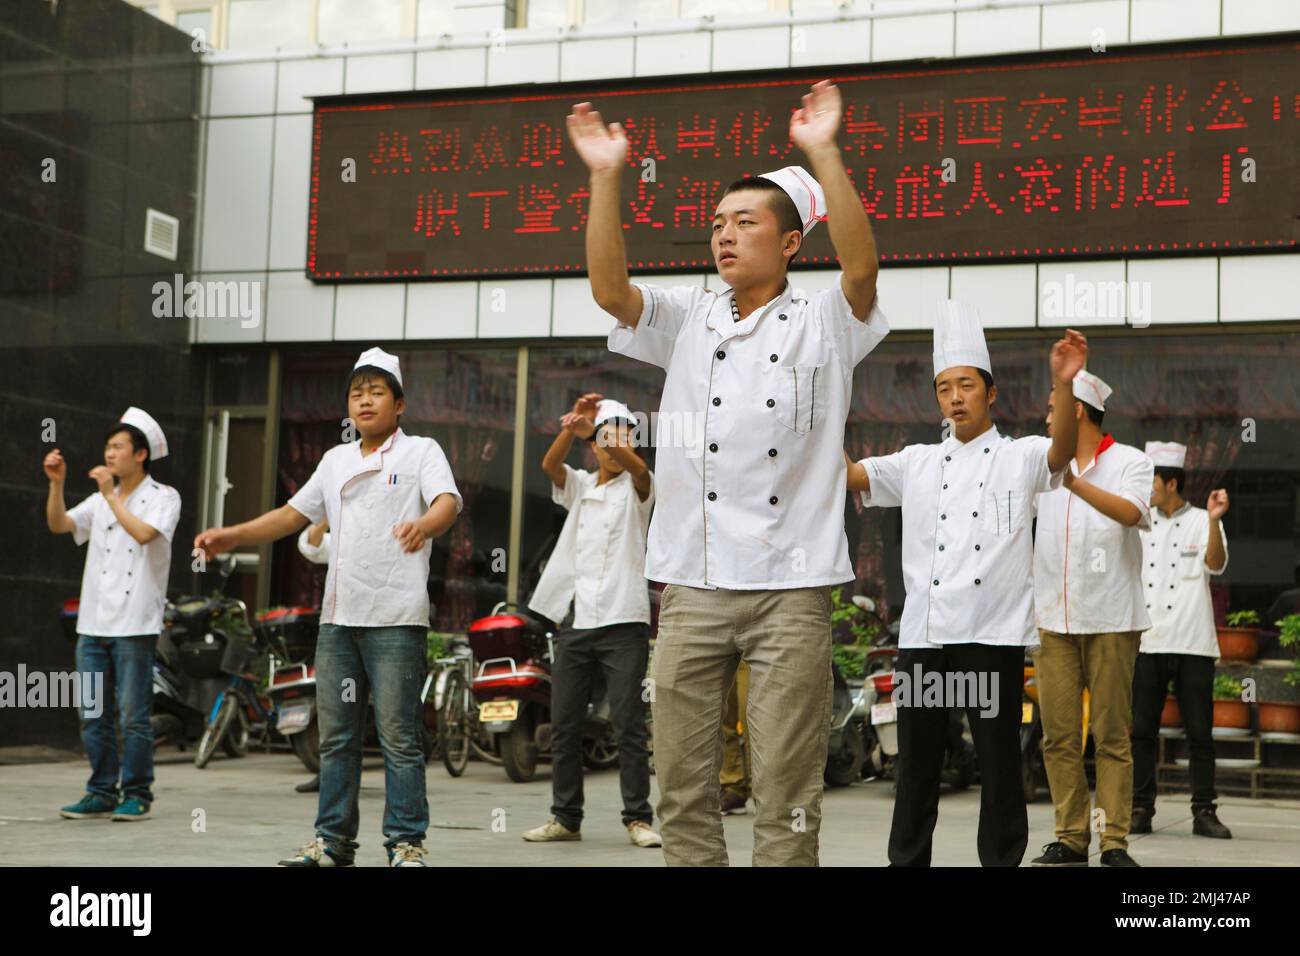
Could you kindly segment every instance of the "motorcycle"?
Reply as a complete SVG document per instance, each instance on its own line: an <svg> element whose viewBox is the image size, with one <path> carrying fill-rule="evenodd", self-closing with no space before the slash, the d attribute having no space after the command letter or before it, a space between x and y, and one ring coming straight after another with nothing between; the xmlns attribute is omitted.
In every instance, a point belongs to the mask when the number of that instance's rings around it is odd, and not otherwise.
<svg viewBox="0 0 1300 956"><path fill-rule="evenodd" d="M484 731L494 739L497 752L509 778L516 783L533 779L538 761L550 756L552 739L551 706L551 670L554 659L554 634L548 627L513 604L503 602L494 607L492 614L473 622L467 633L475 665L470 690L479 710L479 720ZM598 679L599 687L594 687L583 729L583 762L590 769L602 769L617 765L618 756L602 680Z"/></svg>
<svg viewBox="0 0 1300 956"><path fill-rule="evenodd" d="M319 725L317 712L314 658L319 627L319 609L305 607L292 607L260 612L252 626L271 651L267 695L276 710L276 731L288 740L295 754L310 772L319 773Z"/></svg>

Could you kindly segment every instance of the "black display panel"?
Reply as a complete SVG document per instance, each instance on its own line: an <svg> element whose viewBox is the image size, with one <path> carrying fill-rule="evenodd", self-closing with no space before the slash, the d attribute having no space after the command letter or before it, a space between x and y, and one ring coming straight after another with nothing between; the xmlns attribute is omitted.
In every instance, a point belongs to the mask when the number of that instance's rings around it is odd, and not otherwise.
<svg viewBox="0 0 1300 956"><path fill-rule="evenodd" d="M708 231L720 191L734 179L807 161L788 136L789 115L813 81L831 77L843 92L844 114L838 138L846 165L871 216L884 263L925 263L1287 250L1296 248L1300 93L1296 38L1280 39L872 67L844 67L537 87L319 99L314 114L307 273L318 281L583 274L588 174L566 137L565 117L575 102L591 100L607 122L619 120L630 135L622 214L632 272L712 270ZM827 228L812 232L796 265L823 268L835 261ZM345 181L344 164L355 162L355 181Z"/></svg>

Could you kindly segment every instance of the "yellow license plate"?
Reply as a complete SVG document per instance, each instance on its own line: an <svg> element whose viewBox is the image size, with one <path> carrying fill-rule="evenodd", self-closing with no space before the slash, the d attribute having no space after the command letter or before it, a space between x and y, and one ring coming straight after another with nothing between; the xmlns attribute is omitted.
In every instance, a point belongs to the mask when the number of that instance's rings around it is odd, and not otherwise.
<svg viewBox="0 0 1300 956"><path fill-rule="evenodd" d="M1030 702L1022 702L1022 724L1032 723L1033 719L1033 704Z"/></svg>
<svg viewBox="0 0 1300 956"><path fill-rule="evenodd" d="M512 721L518 718L519 700L504 700L502 701L488 701L480 703L479 718L483 722L505 720Z"/></svg>

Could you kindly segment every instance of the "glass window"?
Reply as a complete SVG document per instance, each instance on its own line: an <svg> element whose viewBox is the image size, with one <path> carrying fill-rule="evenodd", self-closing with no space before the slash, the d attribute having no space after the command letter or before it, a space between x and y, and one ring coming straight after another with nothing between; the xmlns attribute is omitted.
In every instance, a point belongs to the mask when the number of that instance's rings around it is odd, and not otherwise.
<svg viewBox="0 0 1300 956"><path fill-rule="evenodd" d="M453 5L452 0L419 0L417 27L417 36L422 37L434 37L454 32L453 25Z"/></svg>
<svg viewBox="0 0 1300 956"><path fill-rule="evenodd" d="M681 17L693 17L707 15L768 12L772 9L770 0L681 0Z"/></svg>
<svg viewBox="0 0 1300 956"><path fill-rule="evenodd" d="M525 27L533 28L538 27L560 27L567 26L569 22L568 0L527 0Z"/></svg>
<svg viewBox="0 0 1300 956"><path fill-rule="evenodd" d="M404 36L402 10L404 0L366 0L362 3L355 0L319 0L319 42L329 44L371 42L398 39Z"/></svg>
<svg viewBox="0 0 1300 956"><path fill-rule="evenodd" d="M305 46L310 45L311 0L230 0L227 36L227 48L265 50L283 47Z"/></svg>
<svg viewBox="0 0 1300 956"><path fill-rule="evenodd" d="M505 600L507 575L504 561L509 538L517 353L512 349L396 349L391 350L401 359L406 406L400 425L405 433L435 438L449 459L464 508L451 532L433 542L429 587L434 630L462 633L475 618L489 613L496 602ZM309 479L324 452L340 442L342 420L346 415L345 386L358 350L286 351L282 383L277 503L283 503ZM295 535L276 543L273 560L272 604L320 604L325 572L300 557Z"/></svg>
<svg viewBox="0 0 1300 956"><path fill-rule="evenodd" d="M612 25L672 18L674 13L672 0L585 0L584 13L585 23L592 24Z"/></svg>

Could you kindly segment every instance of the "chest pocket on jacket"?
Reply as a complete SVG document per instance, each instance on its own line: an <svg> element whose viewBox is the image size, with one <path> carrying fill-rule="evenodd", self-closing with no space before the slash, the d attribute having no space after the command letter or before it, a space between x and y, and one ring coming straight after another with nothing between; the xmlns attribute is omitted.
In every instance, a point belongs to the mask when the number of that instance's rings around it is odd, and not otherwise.
<svg viewBox="0 0 1300 956"><path fill-rule="evenodd" d="M373 499L381 512L377 517L382 517L387 527L419 518L419 486L418 475L411 473L393 473L379 476L384 483L378 489Z"/></svg>
<svg viewBox="0 0 1300 956"><path fill-rule="evenodd" d="M1202 553L1200 547L1179 549L1178 570L1182 579L1195 579L1200 577L1202 572Z"/></svg>
<svg viewBox="0 0 1300 956"><path fill-rule="evenodd" d="M778 392L776 406L777 416L783 425L800 435L808 434L824 419L826 404L826 399L830 385L828 370L825 364L780 366L777 373Z"/></svg>
<svg viewBox="0 0 1300 956"><path fill-rule="evenodd" d="M980 497L979 520L982 528L990 534L1004 536L1011 534L1023 527L1028 509L1028 503L1023 492L1015 490L1003 490L1001 491L987 491Z"/></svg>

